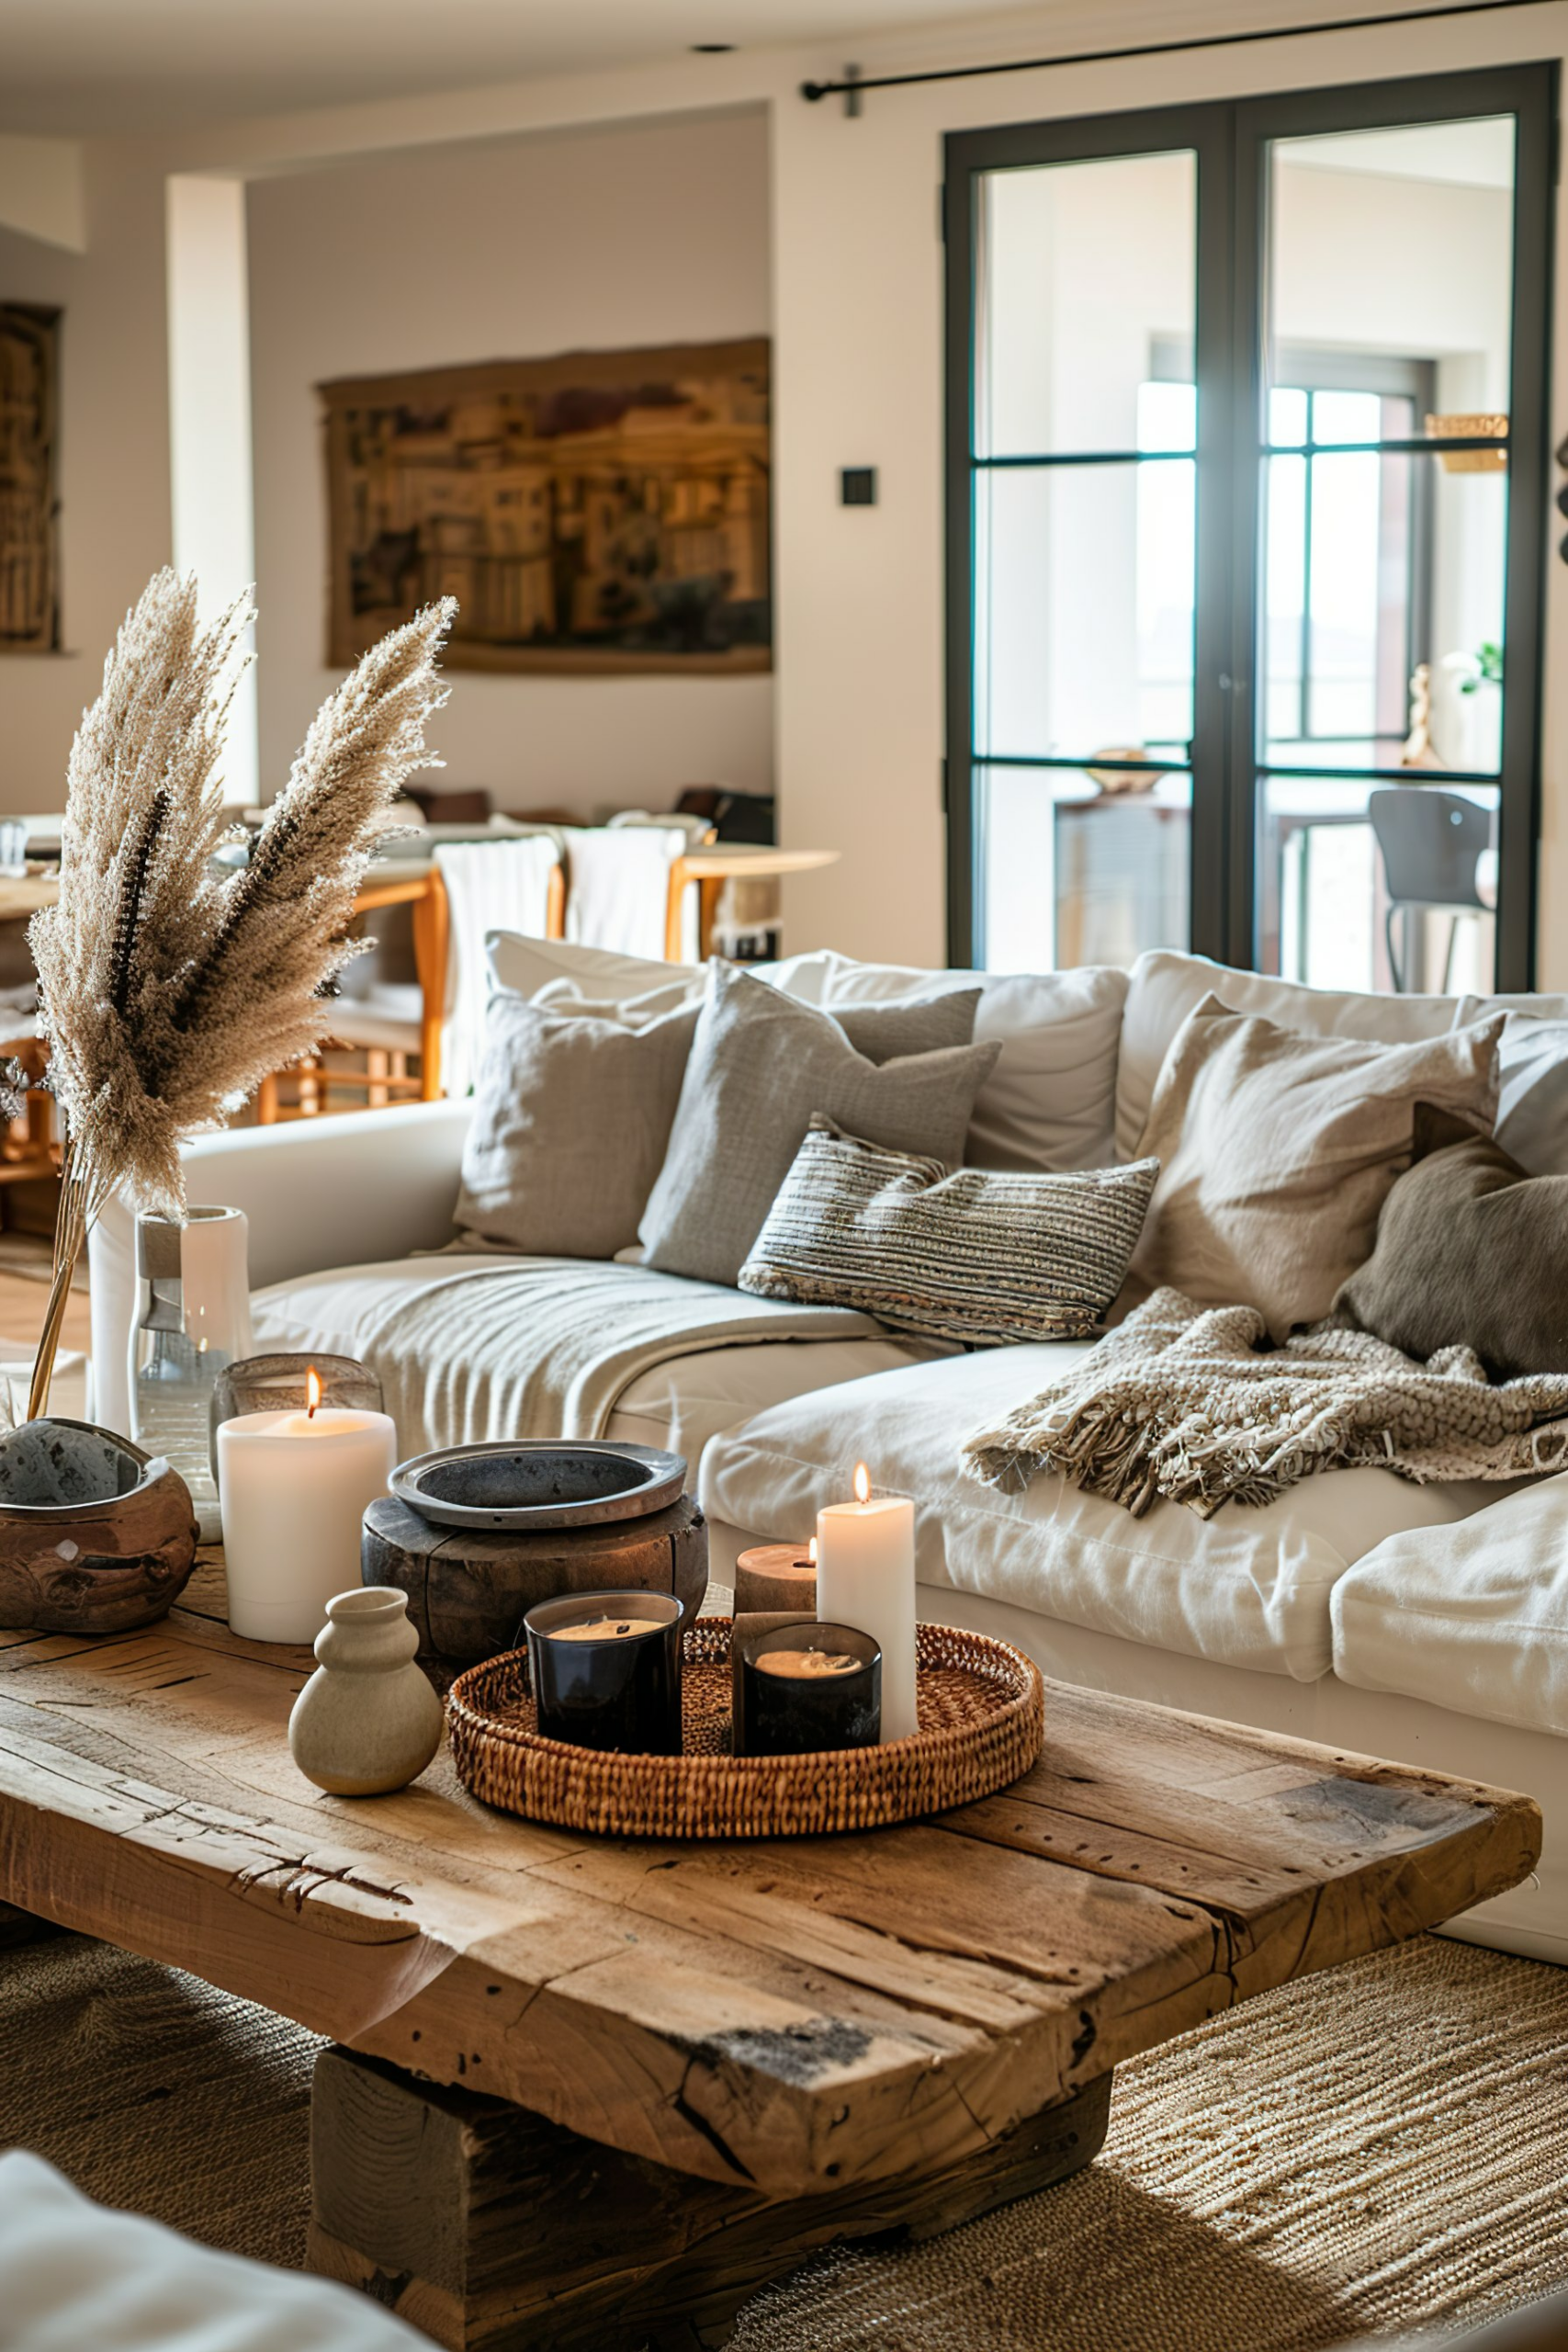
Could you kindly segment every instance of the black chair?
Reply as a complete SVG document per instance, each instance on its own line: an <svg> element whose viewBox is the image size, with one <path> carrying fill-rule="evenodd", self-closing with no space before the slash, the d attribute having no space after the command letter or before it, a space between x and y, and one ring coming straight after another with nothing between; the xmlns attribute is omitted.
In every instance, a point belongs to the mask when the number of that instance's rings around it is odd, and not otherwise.
<svg viewBox="0 0 1568 2352"><path fill-rule="evenodd" d="M1462 917L1492 911L1477 888L1478 861L1492 841L1492 818L1486 809L1464 797L1430 786L1412 785L1376 790L1369 797L1369 816L1382 860L1388 900L1385 915L1385 939L1395 991L1404 992L1411 978L1412 916L1427 912L1448 914L1450 922L1441 992L1449 990L1458 923ZM1394 944L1395 913L1404 915L1405 959L1403 969Z"/></svg>

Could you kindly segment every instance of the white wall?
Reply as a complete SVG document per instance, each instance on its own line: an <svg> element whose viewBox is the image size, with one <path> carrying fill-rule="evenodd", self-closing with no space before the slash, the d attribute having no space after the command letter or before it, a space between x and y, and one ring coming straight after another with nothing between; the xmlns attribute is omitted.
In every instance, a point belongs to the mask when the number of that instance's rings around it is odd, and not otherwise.
<svg viewBox="0 0 1568 2352"><path fill-rule="evenodd" d="M336 675L325 667L326 490L315 384L339 377L565 351L728 338L769 331L767 118L758 110L434 149L253 184L248 200L263 795L279 786L310 718ZM456 670L437 735L447 767L441 787L490 786L500 808L562 806L590 817L604 804L667 807L682 785L715 780L762 792L773 786L773 683L770 678L497 676Z"/></svg>
<svg viewBox="0 0 1568 2352"><path fill-rule="evenodd" d="M170 534L166 356L164 293L164 177L154 160L101 144L87 150L85 161L86 252L77 254L28 236L0 230L0 299L62 305L60 458L62 652L0 655L0 814L62 808L66 759L81 710L97 691L102 659L127 608L152 570L169 560Z"/></svg>

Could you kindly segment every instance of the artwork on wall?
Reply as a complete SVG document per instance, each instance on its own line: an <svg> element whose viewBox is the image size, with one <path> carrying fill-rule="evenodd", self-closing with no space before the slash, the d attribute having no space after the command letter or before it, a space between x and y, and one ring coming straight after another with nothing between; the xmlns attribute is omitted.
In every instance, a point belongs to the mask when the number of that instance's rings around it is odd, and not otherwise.
<svg viewBox="0 0 1568 2352"><path fill-rule="evenodd" d="M0 303L0 652L50 652L59 646L57 443L60 310L22 303Z"/></svg>
<svg viewBox="0 0 1568 2352"><path fill-rule="evenodd" d="M329 662L346 666L396 622L439 594L456 595L460 612L445 657L447 667L524 673L755 673L771 669L769 343L754 340L480 364L332 382L319 388L325 408L330 526Z"/></svg>

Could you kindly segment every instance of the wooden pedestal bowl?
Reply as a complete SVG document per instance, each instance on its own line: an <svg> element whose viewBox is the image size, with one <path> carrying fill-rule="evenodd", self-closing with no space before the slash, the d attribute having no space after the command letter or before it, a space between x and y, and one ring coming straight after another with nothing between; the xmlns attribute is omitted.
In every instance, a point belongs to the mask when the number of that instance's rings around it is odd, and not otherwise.
<svg viewBox="0 0 1568 2352"><path fill-rule="evenodd" d="M0 1627L89 1634L117 1633L139 1627L164 1614L192 1573L198 1532L189 1490L178 1473L115 1432L68 1419L39 1419L0 1436Z"/></svg>
<svg viewBox="0 0 1568 2352"><path fill-rule="evenodd" d="M423 1658L466 1666L520 1645L523 1616L536 1602L576 1591L642 1589L674 1594L694 1618L707 1589L707 1532L702 1512L682 1491L686 1465L680 1456L656 1449L612 1442L515 1441L447 1449L399 1466L390 1493L373 1501L364 1516L362 1581L404 1590Z"/></svg>

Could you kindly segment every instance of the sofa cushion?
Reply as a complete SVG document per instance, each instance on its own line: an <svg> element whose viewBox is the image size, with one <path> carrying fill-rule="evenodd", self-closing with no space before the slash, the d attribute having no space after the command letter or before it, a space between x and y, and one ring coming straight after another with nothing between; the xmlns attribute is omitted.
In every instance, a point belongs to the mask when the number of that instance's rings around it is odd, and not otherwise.
<svg viewBox="0 0 1568 2352"><path fill-rule="evenodd" d="M1054 1173L944 1168L941 1162L872 1144L816 1116L739 1274L739 1288L764 1296L833 1302L863 1308L895 1328L978 1345L1087 1336L1099 1324L1122 1287L1158 1170L1153 1160L1121 1168Z"/></svg>
<svg viewBox="0 0 1568 2352"><path fill-rule="evenodd" d="M1203 957L1162 949L1140 955L1131 971L1122 1023L1115 1102L1116 1153L1122 1159L1133 1156L1146 1125L1156 1080L1173 1039L1190 1014L1212 993L1230 1011L1257 1015L1306 1035L1345 1037L1382 1044L1404 1044L1435 1036L1455 1024L1461 1000L1450 997L1370 994L1322 990L1228 967ZM1476 1007L1470 1018L1483 1017Z"/></svg>
<svg viewBox="0 0 1568 2352"><path fill-rule="evenodd" d="M642 1212L663 1159L697 1016L694 1009L673 1010L641 1025L537 1005L510 994L497 994L489 1006L474 1116L465 1142L455 1221L459 1230L519 1253L607 1258L634 1242Z"/></svg>
<svg viewBox="0 0 1568 2352"><path fill-rule="evenodd" d="M1342 1287L1335 1302L1336 1317L1424 1361L1448 1346L1472 1349L1495 1382L1534 1374L1568 1374L1568 1175L1531 1178L1494 1141L1422 1103L1416 1108L1416 1164L1396 1182L1382 1209L1372 1255Z"/></svg>
<svg viewBox="0 0 1568 2352"><path fill-rule="evenodd" d="M820 1507L849 1496L855 1463L865 1460L877 1485L916 1497L918 1576L923 1587L949 1587L1157 1648L1310 1681L1330 1669L1330 1592L1348 1566L1399 1529L1442 1526L1495 1499L1498 1489L1477 1483L1416 1487L1381 1469L1361 1469L1311 1477L1266 1508L1226 1504L1207 1522L1177 1503L1158 1503L1142 1519L1056 1479L1038 1478L1021 1495L979 1487L960 1469L960 1441L1038 1390L1091 1341L1022 1346L942 1359L799 1396L713 1438L705 1457L698 1492L706 1513L757 1540L806 1541ZM940 1598L926 1593L923 1613L941 1618Z"/></svg>
<svg viewBox="0 0 1568 2352"><path fill-rule="evenodd" d="M19 2352L418 2352L429 2340L365 2293L199 2245L152 2221L106 2207L86 2197L52 2166L30 2152L10 2150L0 2160L0 2337Z"/></svg>
<svg viewBox="0 0 1568 2352"><path fill-rule="evenodd" d="M1506 1491L1483 1511L1449 1525L1410 1526L1368 1549L1335 1589L1332 1603L1334 1668L1340 1679L1364 1689L1401 1694L1473 1716L1568 1736L1568 1473Z"/></svg>
<svg viewBox="0 0 1568 2352"><path fill-rule="evenodd" d="M1416 1103L1424 1101L1489 1129L1495 1106L1496 1046L1503 1018L1397 1046L1302 1035L1259 1016L1234 1013L1211 995L1193 1011L1174 1041L1158 1080L1139 1156L1159 1159L1162 1168L1133 1271L1152 1286L1169 1284L1203 1305L1247 1304L1262 1311L1275 1340L1326 1315L1340 1286L1371 1253L1379 1215L1397 1178L1410 1165Z"/></svg>
<svg viewBox="0 0 1568 2352"><path fill-rule="evenodd" d="M706 989L664 1162L644 1212L639 1235L649 1267L694 1279L732 1285L817 1112L876 1141L952 1163L960 1159L976 1091L998 1056L994 1043L913 1052L878 1066L854 1050L830 1014L792 1001L732 966L710 964ZM930 999L894 1009L914 1038L931 1018Z"/></svg>
<svg viewBox="0 0 1568 2352"><path fill-rule="evenodd" d="M770 968L769 977L786 992L839 1014L851 1004L902 1001L941 988L981 988L974 1034L976 1042L998 1041L1001 1054L977 1094L964 1157L968 1165L990 1169L1067 1170L1101 1166L1117 1157L1112 1137L1118 1050L1129 976L1113 967L1082 967L1048 974L1002 974L862 964L829 949L803 954Z"/></svg>

